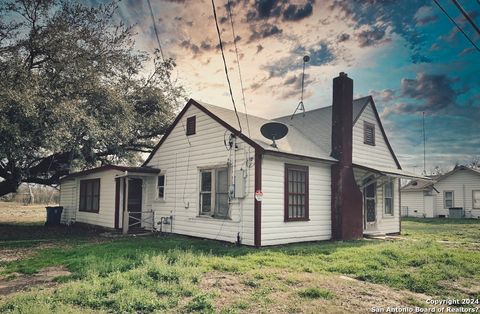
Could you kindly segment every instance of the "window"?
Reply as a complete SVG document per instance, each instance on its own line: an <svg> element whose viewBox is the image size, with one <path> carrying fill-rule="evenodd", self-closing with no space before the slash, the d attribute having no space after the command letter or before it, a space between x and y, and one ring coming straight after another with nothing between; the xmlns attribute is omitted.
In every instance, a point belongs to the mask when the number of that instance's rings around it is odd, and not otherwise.
<svg viewBox="0 0 480 314"><path fill-rule="evenodd" d="M285 167L284 194L285 197L284 202L285 204L284 221L303 221L309 219L309 194L308 196L309 186L308 182L309 176L308 167L304 166L292 165L286 164Z"/></svg>
<svg viewBox="0 0 480 314"><path fill-rule="evenodd" d="M186 135L194 135L196 132L196 116L194 116L187 118Z"/></svg>
<svg viewBox="0 0 480 314"><path fill-rule="evenodd" d="M452 191L444 191L444 206L445 208L449 208L453 207L454 203L454 192Z"/></svg>
<svg viewBox="0 0 480 314"><path fill-rule="evenodd" d="M92 179L88 180L80 180L80 198L79 211L91 212L98 213L99 211L100 187L100 179Z"/></svg>
<svg viewBox="0 0 480 314"><path fill-rule="evenodd" d="M216 218L229 218L229 197L228 192L229 188L228 175L228 167L224 167L220 168L200 170L200 215L207 215Z"/></svg>
<svg viewBox="0 0 480 314"><path fill-rule="evenodd" d="M375 146L375 125L367 122L364 122L364 144Z"/></svg>
<svg viewBox="0 0 480 314"><path fill-rule="evenodd" d="M166 179L165 175L159 175L157 179L157 199L162 200L166 199L165 198L165 191Z"/></svg>
<svg viewBox="0 0 480 314"><path fill-rule="evenodd" d="M480 190L473 190L472 192L473 196L472 203L474 209L480 209Z"/></svg>
<svg viewBox="0 0 480 314"><path fill-rule="evenodd" d="M394 214L393 207L394 206L393 201L393 195L394 187L393 180L389 180L384 186L384 211L386 215L392 215Z"/></svg>

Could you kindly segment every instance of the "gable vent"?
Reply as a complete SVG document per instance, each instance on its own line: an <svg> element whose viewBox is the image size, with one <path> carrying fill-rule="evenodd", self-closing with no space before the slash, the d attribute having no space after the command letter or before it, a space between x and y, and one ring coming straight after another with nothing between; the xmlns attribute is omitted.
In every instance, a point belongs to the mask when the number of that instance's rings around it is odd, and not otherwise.
<svg viewBox="0 0 480 314"><path fill-rule="evenodd" d="M364 125L364 144L366 144L374 146L375 144L375 125L367 122L365 122Z"/></svg>

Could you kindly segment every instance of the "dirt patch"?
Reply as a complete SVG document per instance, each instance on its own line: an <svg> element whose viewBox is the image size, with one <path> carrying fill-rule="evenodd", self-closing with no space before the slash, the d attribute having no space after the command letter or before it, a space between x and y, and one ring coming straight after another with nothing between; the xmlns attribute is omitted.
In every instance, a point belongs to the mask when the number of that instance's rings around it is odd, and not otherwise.
<svg viewBox="0 0 480 314"><path fill-rule="evenodd" d="M428 296L408 291L395 289L385 286L361 281L345 276L310 273L298 273L279 270L274 272L265 272L260 280L251 274L240 275L218 272L212 272L205 274L200 284L201 290L215 293L214 305L218 312L234 306L239 313L317 313L321 312L336 313L369 313L373 307L381 308L394 307L427 307L425 301L432 298ZM299 292L312 288L330 292L334 296L330 298L320 298L305 299Z"/></svg>
<svg viewBox="0 0 480 314"><path fill-rule="evenodd" d="M39 272L33 275L25 275L16 273L12 274L5 278L0 279L0 296L8 295L13 293L27 290L33 287L43 286L48 287L57 284L54 279L60 276L67 276L72 274L62 266L47 267L43 269Z"/></svg>
<svg viewBox="0 0 480 314"><path fill-rule="evenodd" d="M216 295L214 306L218 309L223 308L232 304L237 300L241 299L251 293L252 288L244 278L246 276L240 275L236 275L214 271L205 274L200 283L199 286L202 290L214 292Z"/></svg>

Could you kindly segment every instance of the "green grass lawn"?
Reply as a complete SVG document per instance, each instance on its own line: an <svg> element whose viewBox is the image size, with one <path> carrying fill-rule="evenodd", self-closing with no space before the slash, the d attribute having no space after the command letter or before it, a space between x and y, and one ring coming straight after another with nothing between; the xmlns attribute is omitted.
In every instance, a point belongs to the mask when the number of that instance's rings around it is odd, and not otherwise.
<svg viewBox="0 0 480 314"><path fill-rule="evenodd" d="M18 273L33 274L48 266L62 265L72 272L71 276L56 278L60 284L54 287L23 292L0 299L0 312L44 313L97 312L198 312L207 313L268 312L273 307L277 307L279 312L308 312L309 307L341 312L344 297L348 284L337 289L334 283L341 282L339 275L345 275L369 284L383 285L386 292L406 290L439 298L479 298L480 274L480 221L472 220L408 219L402 223L403 240L388 241L368 240L345 242L319 242L258 249L228 245L219 242L176 236L109 239L99 239L91 234L60 230L57 237L50 235L45 238L53 247L35 249L37 239L28 238L15 241L0 238L0 248L31 248L34 253L20 260L0 263L0 277ZM419 297L404 301L410 305L423 304L424 300ZM19 229L33 230L44 227L32 225L28 228L20 225Z"/></svg>

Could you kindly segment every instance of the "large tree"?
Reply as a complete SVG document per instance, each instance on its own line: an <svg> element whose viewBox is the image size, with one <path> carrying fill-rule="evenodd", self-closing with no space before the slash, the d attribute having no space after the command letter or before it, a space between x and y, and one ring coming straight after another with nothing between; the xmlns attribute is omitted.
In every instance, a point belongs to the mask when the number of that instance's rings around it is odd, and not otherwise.
<svg viewBox="0 0 480 314"><path fill-rule="evenodd" d="M66 1L50 0L18 0L0 4L0 179L0 196L15 191L22 182L51 185L58 183L60 177L72 171L105 163L129 162L140 152L150 152L157 137L163 133L170 122L182 94L181 88L171 83L170 73L175 65L172 60L164 60L157 54L151 57L135 49L132 27L123 24L116 13L116 3L91 7Z"/></svg>

